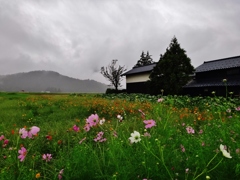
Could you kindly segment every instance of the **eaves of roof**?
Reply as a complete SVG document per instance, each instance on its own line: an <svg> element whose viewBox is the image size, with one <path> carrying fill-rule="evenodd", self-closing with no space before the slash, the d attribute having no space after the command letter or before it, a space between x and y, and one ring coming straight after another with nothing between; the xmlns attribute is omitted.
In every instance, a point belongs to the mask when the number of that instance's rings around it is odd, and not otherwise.
<svg viewBox="0 0 240 180"><path fill-rule="evenodd" d="M156 63L148 65L145 66L139 67L137 67L132 69L122 74L121 76L123 76L135 74L143 73L147 72L151 72L156 65Z"/></svg>
<svg viewBox="0 0 240 180"><path fill-rule="evenodd" d="M238 79L228 79L225 85L222 80L216 79L211 79L209 80L204 80L200 81L194 80L190 81L189 83L184 86L183 87L183 88L187 88L202 87L213 87L230 86L239 86L240 88L240 80Z"/></svg>
<svg viewBox="0 0 240 180"><path fill-rule="evenodd" d="M240 56L235 56L233 57L232 57L221 59L210 61L206 61L201 65L197 67L195 72L197 73L200 72L204 72L208 71L224 69L240 67Z"/></svg>

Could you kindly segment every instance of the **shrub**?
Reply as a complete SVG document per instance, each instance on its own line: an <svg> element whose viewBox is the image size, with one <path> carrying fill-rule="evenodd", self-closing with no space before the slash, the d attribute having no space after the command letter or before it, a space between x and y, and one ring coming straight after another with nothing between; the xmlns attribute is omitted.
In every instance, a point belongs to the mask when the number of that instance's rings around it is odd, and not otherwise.
<svg viewBox="0 0 240 180"><path fill-rule="evenodd" d="M126 89L118 90L109 88L106 90L106 94L113 94L126 93Z"/></svg>

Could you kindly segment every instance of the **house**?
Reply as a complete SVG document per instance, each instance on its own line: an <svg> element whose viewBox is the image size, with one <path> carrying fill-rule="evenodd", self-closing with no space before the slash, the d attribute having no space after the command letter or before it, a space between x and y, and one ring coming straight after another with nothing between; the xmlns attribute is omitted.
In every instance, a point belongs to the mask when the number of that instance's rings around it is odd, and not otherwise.
<svg viewBox="0 0 240 180"><path fill-rule="evenodd" d="M147 93L147 88L146 83L149 79L150 74L155 66L156 66L156 63L154 63L147 65L138 67L134 67L130 70L121 75L124 76L126 76L126 85L127 93Z"/></svg>
<svg viewBox="0 0 240 180"><path fill-rule="evenodd" d="M221 59L209 61L204 62L204 63L196 68L195 73L192 80L187 84L183 87L185 94L196 96L200 95L204 96L208 96L212 95L213 91L216 95L222 96L226 96L226 93L233 92L233 95L238 96L240 95L240 56L234 56L236 57L232 57Z"/></svg>

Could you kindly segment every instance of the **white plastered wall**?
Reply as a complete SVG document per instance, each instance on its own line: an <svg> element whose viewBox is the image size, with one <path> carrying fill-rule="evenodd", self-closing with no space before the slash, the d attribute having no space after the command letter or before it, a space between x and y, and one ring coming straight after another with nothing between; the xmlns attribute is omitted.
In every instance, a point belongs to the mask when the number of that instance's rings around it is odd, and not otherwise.
<svg viewBox="0 0 240 180"><path fill-rule="evenodd" d="M144 74L139 74L128 76L126 78L126 83L142 82L144 82L149 80L149 77L150 73L142 73Z"/></svg>

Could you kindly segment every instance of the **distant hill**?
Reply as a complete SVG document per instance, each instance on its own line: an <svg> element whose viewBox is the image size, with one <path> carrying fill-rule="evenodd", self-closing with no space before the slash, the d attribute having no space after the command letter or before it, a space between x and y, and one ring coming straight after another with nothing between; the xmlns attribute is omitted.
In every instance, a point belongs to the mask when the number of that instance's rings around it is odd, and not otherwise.
<svg viewBox="0 0 240 180"><path fill-rule="evenodd" d="M31 92L41 92L45 91L56 92L67 92L90 93L101 93L105 92L108 87L108 86L102 83L92 80L81 80L62 75L56 72L52 71L30 71L32 72L22 73L18 73L10 75L0 75L0 91L5 91L16 92L20 91Z"/></svg>

